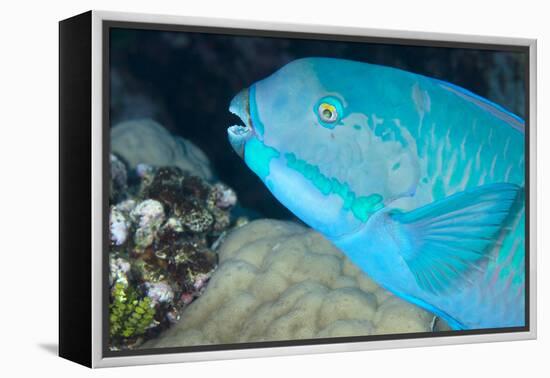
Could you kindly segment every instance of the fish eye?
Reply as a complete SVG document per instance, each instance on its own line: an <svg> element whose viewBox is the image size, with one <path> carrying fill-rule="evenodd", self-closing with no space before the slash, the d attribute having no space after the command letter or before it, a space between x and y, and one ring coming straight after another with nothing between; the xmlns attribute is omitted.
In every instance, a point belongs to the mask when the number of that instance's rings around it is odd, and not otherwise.
<svg viewBox="0 0 550 378"><path fill-rule="evenodd" d="M318 108L319 116L320 117L322 121L329 123L335 122L338 118L338 114L337 110L335 106L328 103L321 103Z"/></svg>
<svg viewBox="0 0 550 378"><path fill-rule="evenodd" d="M343 114L343 108L342 104L339 99L331 96L327 96L319 100L316 105L314 109L317 116L319 122L321 126L331 129L335 127L341 119Z"/></svg>

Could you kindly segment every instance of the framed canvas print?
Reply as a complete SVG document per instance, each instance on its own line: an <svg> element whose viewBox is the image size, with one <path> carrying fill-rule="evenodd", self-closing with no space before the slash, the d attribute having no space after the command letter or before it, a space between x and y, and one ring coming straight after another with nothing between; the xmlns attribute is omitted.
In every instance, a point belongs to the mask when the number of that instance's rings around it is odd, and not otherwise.
<svg viewBox="0 0 550 378"><path fill-rule="evenodd" d="M60 356L95 367L525 339L536 337L535 254L535 133L536 41L527 39L439 34L91 11L60 22Z"/></svg>

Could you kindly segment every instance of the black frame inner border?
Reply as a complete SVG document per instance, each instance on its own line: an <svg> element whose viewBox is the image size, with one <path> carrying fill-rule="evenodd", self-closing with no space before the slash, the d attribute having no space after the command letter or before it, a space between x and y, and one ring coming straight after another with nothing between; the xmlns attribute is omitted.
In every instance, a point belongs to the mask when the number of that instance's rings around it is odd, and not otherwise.
<svg viewBox="0 0 550 378"><path fill-rule="evenodd" d="M389 340L397 340L454 336L530 332L530 231L530 100L530 68L531 60L529 46L467 42L456 42L440 40L431 40L332 34L305 32L275 31L269 30L156 23L103 20L102 25L102 128L103 135L102 158L103 185L102 190L102 299L102 357L115 357L217 351L320 345ZM109 161L110 145L110 31L115 28L159 31L201 33L234 36L299 39L394 45L399 46L436 47L517 52L526 54L525 75L525 132L524 140L525 162L525 314L525 327L518 327L441 331L436 333L430 332L307 339L189 346L118 351L108 350L109 330L109 292L108 277L109 263L108 259L109 243L109 189L110 165Z"/></svg>

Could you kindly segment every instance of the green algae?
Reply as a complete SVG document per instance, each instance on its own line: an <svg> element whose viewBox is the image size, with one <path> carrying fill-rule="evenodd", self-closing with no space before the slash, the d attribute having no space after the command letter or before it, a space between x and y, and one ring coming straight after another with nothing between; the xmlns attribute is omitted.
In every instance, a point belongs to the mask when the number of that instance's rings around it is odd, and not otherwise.
<svg viewBox="0 0 550 378"><path fill-rule="evenodd" d="M151 299L147 297L140 299L137 290L130 286L126 286L121 283L116 283L113 292L113 300L109 307L110 311L110 323L109 332L111 337L129 338L142 335L153 322L156 310L152 305Z"/></svg>

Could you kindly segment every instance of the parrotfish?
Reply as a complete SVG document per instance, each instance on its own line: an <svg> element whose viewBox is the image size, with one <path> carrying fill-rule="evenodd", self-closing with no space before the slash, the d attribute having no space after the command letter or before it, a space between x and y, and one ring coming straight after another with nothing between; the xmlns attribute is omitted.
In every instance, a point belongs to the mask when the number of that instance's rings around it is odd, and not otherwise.
<svg viewBox="0 0 550 378"><path fill-rule="evenodd" d="M325 236L365 273L387 290L443 319L455 330L525 326L525 212L524 183L525 177L524 120L484 98L451 83L390 67L340 59L313 57L292 61L268 77L243 90L232 99L229 110L241 118L243 124L228 127L228 138L233 148L280 202L305 223Z"/></svg>

